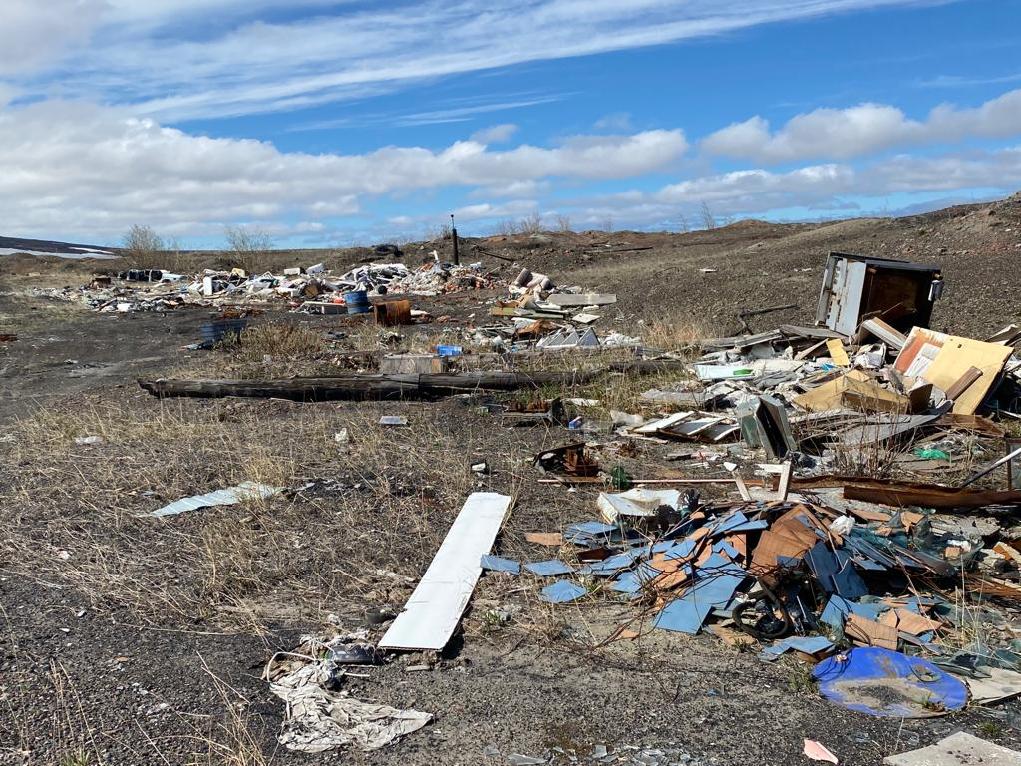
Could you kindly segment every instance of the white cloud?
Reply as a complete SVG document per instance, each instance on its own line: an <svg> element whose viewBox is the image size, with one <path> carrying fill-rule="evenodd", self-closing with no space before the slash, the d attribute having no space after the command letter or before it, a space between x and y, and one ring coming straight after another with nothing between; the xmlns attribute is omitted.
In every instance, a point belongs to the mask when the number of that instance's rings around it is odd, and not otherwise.
<svg viewBox="0 0 1021 766"><path fill-rule="evenodd" d="M317 11L286 23L261 21L267 10L294 12L295 4L281 0L261 0L247 5L239 0L144 1L110 0L112 6L98 30L104 45L75 50L74 43L83 41L67 31L61 44L44 41L48 15L38 9L20 25L49 57L63 55L63 65L48 78L25 82L39 92L99 101L135 104L136 109L165 120L226 116L285 109L365 96L430 78L491 69L529 62L650 46L719 34L758 25L872 8L923 3L928 0L633 0L627 3L605 0L422 0L397 6L307 1L296 4ZM61 7L63 20L88 28L70 8L77 0L51 0L29 6L27 0L12 0L26 8ZM5 52L9 73L18 71L19 63ZM203 12L200 37L194 33L198 12ZM91 6L101 0L78 0Z"/></svg>
<svg viewBox="0 0 1021 766"><path fill-rule="evenodd" d="M987 189L1008 193L1021 187L1021 146L991 150L947 153L943 155L918 157L898 156L858 168L843 164L814 165L780 173L762 169L740 171L693 179L648 192L636 190L602 197L577 198L568 203L558 202L577 224L597 225L611 215L616 222L637 226L676 226L682 220L697 226L699 209L704 201L717 216L736 217L759 216L787 208L812 210L827 214L836 211L860 212L857 200L901 193L909 194Z"/></svg>
<svg viewBox="0 0 1021 766"><path fill-rule="evenodd" d="M471 136L471 140L483 144L496 144L508 142L518 131L518 125L507 123L489 127L482 130L478 131Z"/></svg>
<svg viewBox="0 0 1021 766"><path fill-rule="evenodd" d="M769 122L758 116L715 132L701 142L701 147L709 153L752 160L765 163L780 163L813 159L845 159L866 155L899 146L956 141L969 137L1004 138L1021 135L1021 90L1014 90L974 108L960 108L947 104L935 107L924 121L911 120L900 110L892 106L868 103L845 109L821 109L795 116L776 132L771 132Z"/></svg>
<svg viewBox="0 0 1021 766"><path fill-rule="evenodd" d="M360 212L365 197L448 187L510 185L550 178L583 179L617 179L639 176L676 161L687 147L681 131L650 131L629 136L575 137L551 148L523 145L497 152L476 141L460 141L438 150L415 147L386 147L362 155L283 153L267 142L194 136L131 116L125 111L67 102L46 102L25 107L0 109L0 203L7 232L49 236L73 226L83 236L112 238L134 223L144 222L177 234L198 235L218 229L224 223L337 217Z"/></svg>
<svg viewBox="0 0 1021 766"><path fill-rule="evenodd" d="M0 18L0 77L33 70L57 61L67 49L84 44L99 23L106 6L103 0L4 0Z"/></svg>

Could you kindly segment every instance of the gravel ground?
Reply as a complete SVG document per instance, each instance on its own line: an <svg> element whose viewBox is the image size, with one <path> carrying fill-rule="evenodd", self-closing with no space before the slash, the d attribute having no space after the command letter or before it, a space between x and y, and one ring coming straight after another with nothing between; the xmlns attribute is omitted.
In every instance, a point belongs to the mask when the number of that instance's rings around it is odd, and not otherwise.
<svg viewBox="0 0 1021 766"><path fill-rule="evenodd" d="M801 764L803 738L819 739L847 764L877 764L887 754L929 744L959 728L1016 748L1021 746L1021 703L924 721L887 721L852 714L817 697L795 664L766 664L709 636L690 638L659 632L592 650L623 616L605 602L550 611L495 577L482 579L460 637L431 671L409 672L421 657L403 658L347 682L353 696L432 712L435 722L382 752L301 755L274 746L284 709L259 676L273 652L294 647L303 633L322 631L330 612L348 629L364 624L367 610L400 606L410 588L384 585L374 567L415 582L469 490L480 484L467 467L481 457L495 468L481 487L518 495L517 503L496 550L522 556L521 534L594 516L593 495L536 486L526 457L564 439L556 430L501 428L458 401L435 403L297 405L283 402L188 402L165 406L138 391L134 378L207 365L212 357L182 352L212 312L195 308L167 314L102 315L23 295L32 284L81 281L88 263L69 271L47 264L36 278L0 263L0 330L20 336L0 353L0 764L411 764L503 764L517 754L567 763L572 752L587 762L716 764ZM620 303L605 312L607 326L629 331L663 318L731 332L737 310L796 301L801 310L760 320L759 330L783 321L810 321L825 252L834 249L931 260L943 266L949 287L933 324L979 335L1018 318L1021 199L909 219L788 227L755 222L686 235L599 233L492 238L484 247L520 261L493 265L505 277L526 264L559 280L620 294ZM136 516L170 499L248 475L259 460L287 473L287 481L330 480L341 490L319 489L260 508L215 509L155 525ZM418 305L464 322L484 310L488 293L423 299ZM662 450L642 444L634 453L603 455L627 467L661 465ZM103 422L109 443L93 450L74 448L75 429ZM373 436L370 426L382 412L409 415L410 429ZM344 425L357 437L353 455L338 455L331 434ZM347 327L345 319L298 319L316 332ZM517 610L510 624L493 626L485 611L509 606ZM652 247L625 255L600 252L610 248Z"/></svg>

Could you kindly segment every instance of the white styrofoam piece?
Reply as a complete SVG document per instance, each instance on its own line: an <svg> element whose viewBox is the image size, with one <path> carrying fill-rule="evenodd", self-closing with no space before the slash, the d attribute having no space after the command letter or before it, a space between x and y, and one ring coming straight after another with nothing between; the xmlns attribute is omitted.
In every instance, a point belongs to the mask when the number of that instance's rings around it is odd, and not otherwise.
<svg viewBox="0 0 1021 766"><path fill-rule="evenodd" d="M511 497L494 493L473 493L468 498L424 575L403 609L384 636L378 647L386 649L421 650L441 650L448 642L459 622L481 574L481 557L489 553L512 502Z"/></svg>

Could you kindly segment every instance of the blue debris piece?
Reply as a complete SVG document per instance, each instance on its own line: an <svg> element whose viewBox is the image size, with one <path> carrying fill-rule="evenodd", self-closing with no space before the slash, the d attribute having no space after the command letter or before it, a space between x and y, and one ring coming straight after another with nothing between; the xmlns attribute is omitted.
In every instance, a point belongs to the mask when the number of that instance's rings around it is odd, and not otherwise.
<svg viewBox="0 0 1021 766"><path fill-rule="evenodd" d="M868 571L887 571L887 568L875 562L870 559L858 556L853 559L853 560L856 565L862 569Z"/></svg>
<svg viewBox="0 0 1021 766"><path fill-rule="evenodd" d="M717 553L726 554L732 560L738 559L741 555L733 545L725 541L719 541L712 549Z"/></svg>
<svg viewBox="0 0 1021 766"><path fill-rule="evenodd" d="M676 544L674 548L665 553L665 558L669 560L688 558L694 551L697 546L697 541L685 540Z"/></svg>
<svg viewBox="0 0 1021 766"><path fill-rule="evenodd" d="M563 535L564 539L572 541L577 538L583 539L587 538L608 537L618 530L616 526L593 521L589 521L570 524L564 530Z"/></svg>
<svg viewBox="0 0 1021 766"><path fill-rule="evenodd" d="M806 558L809 568L825 592L833 594L838 592L832 577L839 571L839 563L833 554L823 542L819 542L807 552Z"/></svg>
<svg viewBox="0 0 1021 766"><path fill-rule="evenodd" d="M763 659L771 661L790 650L797 650L812 655L831 649L835 646L830 640L823 636L793 636L775 642L762 651Z"/></svg>
<svg viewBox="0 0 1021 766"><path fill-rule="evenodd" d="M716 523L710 533L711 536L719 536L727 534L733 529L749 522L747 518L742 512L738 511Z"/></svg>
<svg viewBox="0 0 1021 766"><path fill-rule="evenodd" d="M862 617L876 621L884 612L888 611L890 607L884 604L872 602L849 601L850 607L852 612Z"/></svg>
<svg viewBox="0 0 1021 766"><path fill-rule="evenodd" d="M739 525L728 530L728 534L740 533L764 530L770 528L770 523L765 520L755 520Z"/></svg>
<svg viewBox="0 0 1021 766"><path fill-rule="evenodd" d="M961 681L924 659L877 647L857 647L845 652L825 659L815 667L813 674L824 697L851 710L879 717L926 718L961 709L966 705L968 698L967 688ZM876 694L876 685L881 685L884 693Z"/></svg>
<svg viewBox="0 0 1021 766"><path fill-rule="evenodd" d="M851 612L850 602L838 595L834 594L830 598L820 616L820 620L830 626L837 631L842 631L847 617Z"/></svg>
<svg viewBox="0 0 1021 766"><path fill-rule="evenodd" d="M556 576L573 573L575 570L560 560L555 559L546 561L525 564L524 567L529 572L538 576Z"/></svg>
<svg viewBox="0 0 1021 766"><path fill-rule="evenodd" d="M578 584L567 580L561 579L545 587L541 591L541 597L546 601L552 603L564 603L576 600L586 595L588 592L585 588Z"/></svg>
<svg viewBox="0 0 1021 766"><path fill-rule="evenodd" d="M481 566L483 570L509 573L513 575L519 575L521 568L520 562L493 555L484 555L481 559Z"/></svg>
<svg viewBox="0 0 1021 766"><path fill-rule="evenodd" d="M778 555L777 558L777 565L786 569L795 569L799 567L802 561L802 556L797 556L793 557Z"/></svg>
<svg viewBox="0 0 1021 766"><path fill-rule="evenodd" d="M671 602L657 615L654 626L668 630L693 634L697 634L711 611L715 608L727 606L746 577L746 571L715 553L695 573L695 584L681 597Z"/></svg>
<svg viewBox="0 0 1021 766"><path fill-rule="evenodd" d="M838 630L842 630L847 616L852 613L856 614L861 617L875 621L879 618L881 614L890 608L883 603L852 601L834 593L830 598L820 617L822 621Z"/></svg>
<svg viewBox="0 0 1021 766"><path fill-rule="evenodd" d="M868 588L849 560L843 564L841 569L832 576L833 582L837 592L846 598L855 599L868 595Z"/></svg>
<svg viewBox="0 0 1021 766"><path fill-rule="evenodd" d="M621 573L611 584L612 589L619 592L635 595L639 594L644 586L662 573L646 563L642 563L635 570Z"/></svg>
<svg viewBox="0 0 1021 766"><path fill-rule="evenodd" d="M581 571L586 574L592 574L598 576L610 576L621 570L631 567L638 558L645 552L638 549L638 551L628 551L611 556L601 561L590 563Z"/></svg>
<svg viewBox="0 0 1021 766"><path fill-rule="evenodd" d="M658 553L666 553L678 545L677 541L669 540L664 540L653 545L651 551L653 554Z"/></svg>

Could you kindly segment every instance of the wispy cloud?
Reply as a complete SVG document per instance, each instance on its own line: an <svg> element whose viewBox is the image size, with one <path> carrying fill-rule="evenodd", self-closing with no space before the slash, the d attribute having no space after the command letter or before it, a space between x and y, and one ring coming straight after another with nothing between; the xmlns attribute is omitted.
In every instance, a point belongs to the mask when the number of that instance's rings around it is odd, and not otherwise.
<svg viewBox="0 0 1021 766"><path fill-rule="evenodd" d="M954 75L941 75L928 79L918 81L916 85L920 87L935 88L962 88L998 84L1005 84L1021 82L1021 73L1014 73L996 76L978 77L969 77Z"/></svg>
<svg viewBox="0 0 1021 766"><path fill-rule="evenodd" d="M296 9L292 2L260 0L246 12L240 0L209 0L206 19L224 9L218 26L201 25L201 37L195 37L195 25L181 22L169 13L178 3L162 0L152 4L118 0L53 0L53 4L12 0L22 11L12 26L6 16L4 37L31 39L45 60L62 62L36 77L21 77L22 84L38 92L132 105L136 111L171 120L250 114L360 97L364 93L399 88L420 80L546 60L651 46L732 32L758 25L882 7L927 4L930 0L635 0L625 3L612 0L424 0L377 7L305 0L297 8L313 9L292 22L268 23L259 20L259 12ZM85 24L67 7L61 15L44 13L49 6L80 4L96 8ZM57 26L54 15L75 19L74 29ZM104 44L85 48L88 28ZM187 0L183 10L199 8L199 0Z"/></svg>
<svg viewBox="0 0 1021 766"><path fill-rule="evenodd" d="M442 124L467 122L481 115L514 110L544 104L559 102L569 94L550 94L533 96L516 100L477 103L463 106L451 106L447 108L409 113L375 113L349 117L300 123L288 128L288 132L302 132L359 127L371 127L385 125L391 127L413 127L434 124Z"/></svg>

